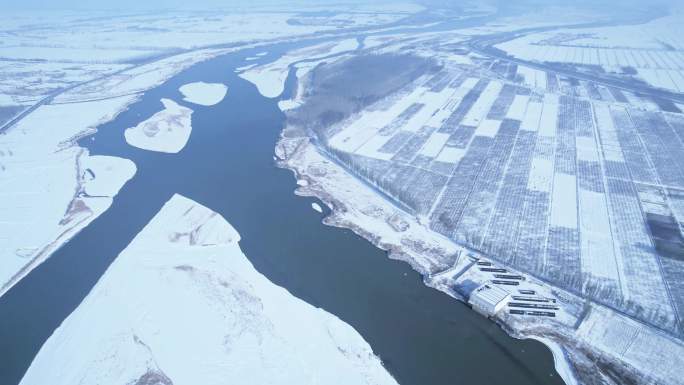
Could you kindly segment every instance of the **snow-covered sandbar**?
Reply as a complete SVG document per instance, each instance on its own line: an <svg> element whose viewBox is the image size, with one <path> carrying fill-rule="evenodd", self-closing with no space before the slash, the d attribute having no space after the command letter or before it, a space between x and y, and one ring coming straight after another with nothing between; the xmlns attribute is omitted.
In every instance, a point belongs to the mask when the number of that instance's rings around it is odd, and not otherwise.
<svg viewBox="0 0 684 385"><path fill-rule="evenodd" d="M311 204L312 208L316 211L320 213L322 213L323 212L322 207L317 203L315 202Z"/></svg>
<svg viewBox="0 0 684 385"><path fill-rule="evenodd" d="M296 298L258 273L240 250L238 243L240 236L232 226L218 214L180 195L175 195L115 260L81 304L61 325L43 346L20 384L129 384L133 383L186 384L396 384L369 346L354 329L337 318Z"/></svg>
<svg viewBox="0 0 684 385"><path fill-rule="evenodd" d="M190 108L184 107L169 99L160 99L164 106L163 110L156 113L153 116L134 127L126 129L125 136L127 143L135 147L152 151L170 153L177 153L183 149L189 138L192 130L191 123L191 116L193 112Z"/></svg>
<svg viewBox="0 0 684 385"><path fill-rule="evenodd" d="M224 98L227 92L227 86L221 83L194 82L186 84L180 87L179 90L184 96L184 100L198 105L209 106L215 105L221 102Z"/></svg>
<svg viewBox="0 0 684 385"><path fill-rule="evenodd" d="M80 168L82 169L83 191L86 197L112 197L116 195L126 182L132 178L136 172L136 166L132 161L127 159L116 157L100 155L83 157L80 161Z"/></svg>

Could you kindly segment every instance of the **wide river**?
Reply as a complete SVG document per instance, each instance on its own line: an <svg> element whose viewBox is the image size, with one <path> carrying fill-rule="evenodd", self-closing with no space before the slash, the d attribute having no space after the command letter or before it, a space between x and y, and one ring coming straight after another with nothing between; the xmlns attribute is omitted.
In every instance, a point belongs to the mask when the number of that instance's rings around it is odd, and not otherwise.
<svg viewBox="0 0 684 385"><path fill-rule="evenodd" d="M80 142L94 154L112 155L134 160L138 170L134 178L125 185L110 208L0 299L0 385L17 384L41 346L54 330L78 305L114 259L174 193L179 193L223 215L242 235L241 248L257 269L272 281L312 305L323 308L354 327L368 342L400 385L467 384L508 385L563 384L555 371L551 352L539 342L512 339L493 323L476 314L463 304L423 284L421 276L404 263L388 259L386 254L350 231L322 225L322 215L311 209L312 199L293 195L296 184L291 172L276 167L273 160L274 148L285 118L277 106L277 100L262 97L253 85L235 75L234 69L246 64L245 58L264 51L251 49L217 58L194 66L144 94L142 98L114 120L101 126L96 134ZM195 110L192 118L193 132L187 145L179 154L160 154L137 149L125 144L123 132L161 109L160 98L170 98L183 104L177 87L193 81L222 82L229 86L228 96L219 104L211 107L189 106ZM271 61L291 46L274 44L258 62Z"/></svg>

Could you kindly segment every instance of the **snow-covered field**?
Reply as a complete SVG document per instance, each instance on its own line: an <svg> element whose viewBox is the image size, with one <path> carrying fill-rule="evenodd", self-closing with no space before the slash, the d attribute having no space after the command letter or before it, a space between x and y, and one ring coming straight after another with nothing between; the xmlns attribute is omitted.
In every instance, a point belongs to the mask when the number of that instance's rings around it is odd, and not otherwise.
<svg viewBox="0 0 684 385"><path fill-rule="evenodd" d="M161 99L164 109L156 113L146 120L141 122L136 126L125 130L125 138L127 143L135 147L151 151L170 153L177 153L184 148L191 134L192 129L191 122L191 117L193 112L190 108L182 106L169 99Z"/></svg>
<svg viewBox="0 0 684 385"><path fill-rule="evenodd" d="M141 65L131 67L121 72L108 76L104 76L93 80L83 79L88 81L54 97L54 103L70 103L114 97L125 95L138 94L161 84L168 79L195 64L218 56L227 53L235 51L235 47L234 48L201 49L167 57Z"/></svg>
<svg viewBox="0 0 684 385"><path fill-rule="evenodd" d="M300 195L318 197L332 208L332 213L324 219L324 223L335 226L349 228L370 240L377 246L388 251L391 258L404 260L426 276L426 284L464 301L463 293L454 292L453 288L463 281L488 282L493 278L493 273L481 273L472 268L471 252L430 230L420 219L400 211L396 207L342 168L319 153L313 145L300 139L281 139L275 153L283 160L282 165L293 170L299 178L296 193ZM572 384L575 380L571 365L564 355L559 341L537 337L555 349L554 354L557 369L567 383ZM520 288L536 290L539 297L556 298L553 288L535 280L525 281ZM577 321L577 308L562 309L557 312L557 324L564 328ZM535 338L533 334L524 338ZM459 281L454 280L455 273Z"/></svg>
<svg viewBox="0 0 684 385"><path fill-rule="evenodd" d="M606 19L606 14L595 9L589 9L575 6L569 3L562 4L558 3L553 3L542 6L538 6L530 7L514 14L497 18L482 25L459 30L457 31L466 35L472 35L491 34L518 30L523 26L526 28L532 28L569 25L598 21ZM486 14L492 11L490 10L485 11Z"/></svg>
<svg viewBox="0 0 684 385"><path fill-rule="evenodd" d="M527 35L496 45L501 49L518 58L540 62L553 62L602 67L606 72L621 74L628 68L634 69L638 78L656 87L679 92L684 92L684 56L682 56L684 27L684 10L680 6L673 9L671 14L643 24L579 29L561 29Z"/></svg>
<svg viewBox="0 0 684 385"><path fill-rule="evenodd" d="M680 197L672 194L658 203L658 210L652 209L653 194L668 194L660 190L649 195L629 193L629 189L646 190L641 184L654 184L676 189L684 188L684 177L672 166L684 153L679 125L667 122L668 111L652 110L635 95L623 99L632 107L608 100L577 96L577 89L598 90L599 86L566 81L554 91L528 89L510 66L495 64L491 75L474 78L462 66L444 66L438 74L419 77L392 95L334 125L320 142L325 144L323 151L342 155L348 170L393 198L393 202L417 218L428 218L429 228L454 241L479 250L573 292L585 294L605 304L625 310L647 322L652 320L671 331L678 332L678 296L666 287L676 285L675 270L683 268L680 262L669 263L666 271L660 273L657 264L667 258L655 246L657 242L652 215L657 214L682 222L675 214ZM632 174L617 174L616 167L628 167ZM506 80L490 78L505 73Z"/></svg>
<svg viewBox="0 0 684 385"><path fill-rule="evenodd" d="M280 95L284 89L284 84L289 72L290 66L296 63L295 67L297 70L296 74L298 78L304 76L311 68L315 66L315 62L329 56L355 50L358 45L357 39L346 39L338 42L324 43L288 52L276 61L263 65L250 67L240 72L240 76L256 85L260 93L264 96L270 98L274 98ZM306 62L297 63L304 60Z"/></svg>
<svg viewBox="0 0 684 385"><path fill-rule="evenodd" d="M310 10L322 8L308 4L307 9L313 13L300 13L291 5L252 6L212 10L211 15L198 11L133 12L119 13L108 11L33 11L4 10L0 16L0 106L24 107L67 88L106 76L111 78L80 87L77 95L72 95L68 100L82 100L88 92L95 98L106 97L97 93L96 89L107 90L106 96L120 95L143 91L153 84L152 77L164 79L188 65L182 58L197 61L201 55L210 54L206 58L232 48L208 48L201 52L202 47L253 45L262 42L339 32L347 28L370 27L394 22L420 11L422 7L409 3L386 3L382 4L331 5L322 16ZM156 71L120 73L125 70L131 70L143 64L160 63Z"/></svg>
<svg viewBox="0 0 684 385"><path fill-rule="evenodd" d="M84 198L112 197L117 194L123 185L134 176L136 169L135 165L131 160L116 157L100 155L79 158L79 168L82 172Z"/></svg>
<svg viewBox="0 0 684 385"><path fill-rule="evenodd" d="M352 229L424 274L428 283L462 300L467 293L454 293L454 284L466 286L498 279L494 274L479 273L463 264L464 246L487 257L512 273L526 277L520 288L531 289L562 304L553 316L507 313L497 318L513 335L549 341L558 357L568 354L572 366L562 370L586 379L590 370L619 383L634 379L647 383L680 383L681 369L659 372L657 361L679 369L678 359L684 352L682 341L684 302L681 281L684 276L681 245L684 240L682 205L684 182L684 118L674 102L657 100L624 86L618 89L604 83L578 79L502 60L474 56L459 50L458 55L472 60L454 62L443 56L437 35L420 40L396 38L372 53L412 52L424 57L439 58L440 71L419 76L360 111L356 111L323 129L305 130L294 123L287 128L276 151L284 166L293 170L301 184L295 193L320 197L333 211L323 222ZM576 330L589 330L587 314L604 312L620 322L633 323L642 335L668 339L654 360L631 359L610 344L602 345ZM651 349L647 338L634 340L633 351ZM605 317L598 321L608 328L611 321ZM306 109L307 96L296 103ZM601 355L601 368L597 368L596 355ZM296 107L286 113L298 117ZM301 94L316 95L305 88Z"/></svg>
<svg viewBox="0 0 684 385"><path fill-rule="evenodd" d="M61 325L42 347L22 381L23 385L38 384L209 384L396 384L369 346L355 330L334 316L299 300L258 273L238 247L240 236L223 217L181 195L175 195L120 254L80 305Z"/></svg>
<svg viewBox="0 0 684 385"><path fill-rule="evenodd" d="M89 156L86 150L76 145L71 139L92 131L97 125L113 118L116 113L135 99L129 96L91 102L42 106L0 136L0 226L0 294L6 291L33 268L44 260L57 248L109 207L112 198L122 186L135 172L135 166L128 160L111 157Z"/></svg>
<svg viewBox="0 0 684 385"><path fill-rule="evenodd" d="M394 136L411 135L420 131L426 126L438 128L456 107L454 102L462 98L471 90L477 79L467 78L461 84L455 77L445 79L447 85L441 90L431 89L430 85L420 83L426 79L418 79L420 86L405 92L399 93L385 109L374 109L359 115L357 119L348 120L340 131L330 138L330 146L336 149L369 157L387 160L391 159L393 153L387 149L393 147L389 143ZM436 132L422 147L420 151L436 156L447 142Z"/></svg>
<svg viewBox="0 0 684 385"><path fill-rule="evenodd" d="M316 147L304 140L297 139L282 139L276 149L277 156L285 161L282 165L292 169L301 179L296 193L300 195L318 197L334 210L332 214L325 218L326 223L341 227L349 227L363 236L372 236L377 246L390 251L397 251L391 257L407 261L417 270L426 274L442 270L452 265L455 257L461 248L434 232L409 214L397 211L396 207L359 180L317 151Z"/></svg>

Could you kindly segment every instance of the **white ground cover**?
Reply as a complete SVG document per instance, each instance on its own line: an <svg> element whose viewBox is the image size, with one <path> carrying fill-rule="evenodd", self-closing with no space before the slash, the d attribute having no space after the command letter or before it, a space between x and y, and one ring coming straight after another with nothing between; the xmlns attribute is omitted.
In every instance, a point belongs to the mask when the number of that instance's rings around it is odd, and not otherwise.
<svg viewBox="0 0 684 385"><path fill-rule="evenodd" d="M110 120L120 110L133 101L134 97L125 97L84 103L42 106L0 136L0 235L0 295L6 291L33 268L43 261L55 250L110 206L111 199L135 172L135 167L131 161L113 157L89 156L86 150L75 145L72 139L89 132L102 122Z"/></svg>
<svg viewBox="0 0 684 385"><path fill-rule="evenodd" d="M458 203L465 195L469 199L484 189L494 190L503 198L516 191L524 191L528 198L502 199L488 207L476 201L470 207L484 219L493 218L487 225L489 229L503 228L508 231L490 233L513 241L489 248L490 257L550 281L534 283L550 295L564 292L551 285L566 278L580 284L558 284L576 293L584 293L592 299L653 322L668 323L673 316L663 281L653 262L657 260L650 243L640 207L660 206L663 215L668 215L665 195L651 185L645 198L642 185L634 193L621 180L620 171L652 170L651 160L676 159L677 136L670 134L672 156L658 154L657 132L650 133L648 128L630 128L630 114L636 122L643 104L636 96L625 96L635 108L625 112L626 120L613 122L611 112L617 111L601 102L587 101L587 91L567 97L571 87L566 79L528 68L523 74L526 83L536 87L527 94L503 99L501 80L492 80L471 107L459 110L459 115L446 126L442 117L449 115L453 101L464 101L464 89L472 88L480 80L472 76L451 92L440 104L433 104L440 93L429 92L419 81L331 127L328 140L318 154L303 143L290 157L287 143L283 145L287 165L295 169L297 178L310 178L311 184L297 190L297 194L314 195L324 200L334 211L324 222L351 229L425 274L427 281L450 267L453 246L440 242L429 230L422 233L427 218L413 217L387 202L373 190L354 181L353 175L377 186L393 182L401 191L391 196L400 204L420 199L422 190L406 188L415 178L402 175L400 167L388 168L386 163L362 158L356 163L339 156L344 169L325 159L328 148L382 160L392 160L387 148L402 146L414 154L395 160L397 166L411 157L412 170L449 171L448 165L429 163L426 157L457 164L469 148L488 153L469 153L455 174L468 186L466 178L483 175L484 182L468 189L452 188L453 195L439 194ZM607 355L618 368L627 368L620 352L593 346L589 337L581 348L575 343L584 338L574 333L585 314L583 304L591 301L570 295L569 311L563 311L554 318L522 317L519 323L507 324L514 335L523 330L529 335L548 339L556 356L562 357L556 344L568 349ZM513 139L506 131L499 132L500 121L489 118L495 104L500 117L502 102L508 103L506 117L521 121L521 129ZM417 145L408 146L399 140L379 151L396 131L402 141L415 127L427 127ZM415 103L424 104L423 108L411 118L396 124L397 117ZM389 225L393 214L402 216L409 230L399 230ZM611 304L613 292L620 300L629 299L645 309L641 315L630 304ZM559 79L562 96L545 92L547 79L551 87ZM464 145L473 135L484 143L493 142L491 147ZM655 365L633 365L646 375L655 370ZM458 124L477 127L476 132L454 129ZM506 251L513 247L520 248L519 254L509 258ZM655 327L643 325L644 335L655 333ZM414 125L425 111L431 118ZM670 383L675 376L668 373L668 380L643 383ZM459 226L471 225L458 213ZM378 182L377 172L392 175ZM463 76L478 73L462 71L453 73ZM461 212L449 206L445 213ZM674 354L680 354L681 350L667 348ZM635 153L646 154L635 161ZM666 130L666 124L652 129ZM498 158L498 150L508 155Z"/></svg>
<svg viewBox="0 0 684 385"><path fill-rule="evenodd" d="M355 39L347 39L337 42L329 43L325 43L289 52L277 60L267 64L249 68L245 71L241 72L239 76L255 84L259 92L264 96L270 98L274 98L278 96L283 92L285 81L289 72L290 65L301 60L310 60L353 50L358 47L358 41ZM299 79L306 74L316 63L303 63L297 66L302 68L296 74Z"/></svg>
<svg viewBox="0 0 684 385"><path fill-rule="evenodd" d="M508 118L522 121L525 117L527 104L529 100L529 96L525 95L516 95L507 113L506 117Z"/></svg>
<svg viewBox="0 0 684 385"><path fill-rule="evenodd" d="M461 124L471 126L478 126L484 119L487 113L492 106L503 86L502 83L495 81L490 81L484 90L482 91L477 100L470 109L461 123Z"/></svg>
<svg viewBox="0 0 684 385"><path fill-rule="evenodd" d="M376 136L383 127L397 117L410 106L418 100L423 100L422 97L427 90L422 87L417 87L410 92L404 94L400 94L390 105L383 108L363 111L363 113L356 115L347 121L341 123L343 128L330 138L329 142L331 147L347 152L353 153L356 152L362 155L369 156L382 157L382 154L377 154L376 150L391 137L385 136L381 137L379 142L371 141L372 138ZM406 125L406 129L412 131L412 126L409 121ZM373 144L372 148L367 148L366 143Z"/></svg>
<svg viewBox="0 0 684 385"><path fill-rule="evenodd" d="M116 195L126 182L133 177L136 171L136 167L133 162L127 159L110 156L96 155L94 156L86 156L80 158L80 169L82 173L83 185L83 191L87 197L107 197Z"/></svg>
<svg viewBox="0 0 684 385"><path fill-rule="evenodd" d="M82 11L36 10L24 11L4 9L0 17L0 56L4 59L0 64L0 94L10 94L19 102L32 102L60 89L126 69L134 68L147 61L164 58L165 65L159 68L161 75L173 67L169 64L179 56L196 56L201 48L222 45L234 47L257 44L263 42L337 31L343 28L368 27L396 21L422 9L418 6L389 4L375 5L326 5L327 9L306 4L308 12L315 8L329 12L334 9L331 15L303 15L296 10L297 5L289 3L242 7L213 11L209 18L205 12L191 10L150 12ZM115 75L109 86L115 85L125 77ZM114 88L108 95L118 91Z"/></svg>
<svg viewBox="0 0 684 385"><path fill-rule="evenodd" d="M164 106L163 110L154 114L153 116L134 127L126 129L125 136L127 143L135 147L152 151L168 153L177 153L183 149L189 138L192 130L191 121L192 110L186 107L181 106L169 99L161 99Z"/></svg>
<svg viewBox="0 0 684 385"><path fill-rule="evenodd" d="M536 157L532 159L528 181L527 188L535 191L550 192L552 187L552 182L554 175L553 162L547 159Z"/></svg>
<svg viewBox="0 0 684 385"><path fill-rule="evenodd" d="M525 114L521 122L520 129L527 131L536 131L538 130L543 108L543 104L538 102L530 102L527 107Z"/></svg>
<svg viewBox="0 0 684 385"><path fill-rule="evenodd" d="M466 255L467 250L431 230L417 218L402 212L356 178L350 175L338 165L329 161L317 151L314 146L307 142L300 145L293 154L289 148L297 139L281 140L276 152L287 159L286 164L294 169L299 178L304 175L310 181L296 190L299 195L314 195L326 201L327 205L334 209L332 214L324 220L326 224L350 228L358 234L369 238L379 247L390 251L390 257L405 260L415 269L425 275L427 284L457 298L464 299L453 292L454 282L452 276L468 268L469 259ZM554 340L541 340L553 350L556 367L565 380L571 383L574 379L568 361ZM554 298L555 290L528 276L519 288L535 290L541 297ZM494 279L493 273L480 272L478 268L471 268L460 278L482 283ZM561 307L555 320L567 325L573 324L578 318ZM447 255L460 255L453 266L445 267L440 260ZM390 225L391 220L397 217L409 226L404 230L399 231ZM340 204L343 210L335 210L335 204ZM312 169L318 170L315 175L306 171Z"/></svg>
<svg viewBox="0 0 684 385"><path fill-rule="evenodd" d="M527 11L511 16L498 17L485 25L467 28L457 31L467 35L472 35L487 34L519 30L523 26L526 28L531 28L548 26L569 25L601 20L605 15L595 10L584 9L571 5L546 5L542 7L530 7Z"/></svg>
<svg viewBox="0 0 684 385"><path fill-rule="evenodd" d="M443 269L441 260L446 255L453 255L462 249L451 241L432 231L417 218L402 212L358 179L347 173L344 169L328 160L317 151L315 146L303 142L295 155L287 160L287 165L297 171L298 175L305 175L308 182L300 185L296 194L307 196L318 196L331 208L335 208L335 203L327 198L333 197L344 205L345 210L336 210L326 219L326 223L337 226L350 228L361 235L373 234L374 243L379 247L386 250L401 250L401 253L389 254L394 258L400 258L411 264L415 270L427 274ZM276 150L277 155L282 158L289 156L288 146L296 143L299 139L293 139L289 143L284 139ZM398 218L408 226L402 231L398 231L392 224ZM305 171L312 168L325 171L315 176Z"/></svg>
<svg viewBox="0 0 684 385"><path fill-rule="evenodd" d="M546 73L540 70L520 65L518 68L517 73L522 76L525 84L533 88L545 90L547 86L546 81Z"/></svg>
<svg viewBox="0 0 684 385"><path fill-rule="evenodd" d="M401 129L408 132L417 132L425 126L439 127L448 118L464 95L470 90L478 80L473 78L468 78L459 86L455 88L448 86L436 93L421 85L405 92L401 92L388 103L383 101L377 104L378 108L369 109L341 124L341 130L330 138L330 146L343 151L374 158L388 160L395 154L378 151L384 144L391 139L389 135L382 133L382 129L398 117L417 101L424 105L419 111L403 122ZM431 157L437 157L449 136L439 133L434 133L421 149L421 154ZM430 77L423 77L421 81L427 81Z"/></svg>
<svg viewBox="0 0 684 385"><path fill-rule="evenodd" d="M131 66L124 64L109 64L89 63L79 64L60 62L31 62L6 60L8 61L0 61L0 95L0 104L32 104L49 93L61 88L65 88L77 83L107 75ZM2 103L3 99L8 102Z"/></svg>
<svg viewBox="0 0 684 385"><path fill-rule="evenodd" d="M133 58L174 49L188 49L219 44L252 42L256 40L279 39L334 30L342 23L346 28L368 26L395 21L412 13L419 11L420 7L398 8L393 4L384 4L380 6L356 5L353 9L347 5L336 6L335 15L314 17L301 16L292 4L261 6L252 4L247 8L239 8L225 11L214 10L209 18L203 11L163 12L130 12L122 13L97 11L65 12L25 12L6 10L0 17L1 25L0 30L17 31L22 33L6 34L7 47L0 50L4 57L68 60L74 58L85 61L93 61L93 56L104 62ZM97 18L98 22L83 22L88 18ZM293 18L302 22L292 23ZM312 7L307 4L308 11ZM369 13L366 9L374 9ZM11 48L22 47L21 50Z"/></svg>
<svg viewBox="0 0 684 385"><path fill-rule="evenodd" d="M168 57L142 65L130 68L121 73L92 81L72 89L56 97L54 102L71 102L93 100L141 93L156 86L161 85L164 81L195 64L235 50L235 48L229 49L204 49L180 54Z"/></svg>
<svg viewBox="0 0 684 385"><path fill-rule="evenodd" d="M434 132L428 139L424 145L419 152L422 155L427 156L433 158L437 156L440 152L446 143L449 138L449 134L444 133Z"/></svg>
<svg viewBox="0 0 684 385"><path fill-rule="evenodd" d="M228 89L226 85L219 83L194 82L186 84L180 87L179 90L183 95L185 101L205 106L211 106L220 103L224 98Z"/></svg>
<svg viewBox="0 0 684 385"><path fill-rule="evenodd" d="M480 123L475 132L475 135L484 136L494 138L498 132L501 124L501 120L491 120L485 119Z"/></svg>
<svg viewBox="0 0 684 385"><path fill-rule="evenodd" d="M680 54L684 44L683 34L684 30L684 8L673 4L670 15L653 20L647 23L630 25L577 29L563 29L526 35L497 45L501 49L518 58L541 62L563 62L586 65L600 66L610 72L621 72L623 67L631 67L636 69L639 78L656 87L680 92L684 91L684 57ZM526 83L539 86L539 79L530 68L523 71Z"/></svg>
<svg viewBox="0 0 684 385"><path fill-rule="evenodd" d="M633 320L598 306L594 306L587 317L576 331L577 338L582 342L590 345L605 354L611 355L616 359L622 360L635 368L644 375L650 377L643 383L674 384L684 384L684 379L681 375L681 370L684 365L684 345L681 340L677 340Z"/></svg>
<svg viewBox="0 0 684 385"><path fill-rule="evenodd" d="M464 149L445 146L441 151L435 160L442 162L449 163L459 163L465 154L466 151Z"/></svg>
<svg viewBox="0 0 684 385"><path fill-rule="evenodd" d="M396 384L361 336L339 319L296 298L258 273L239 248L240 235L223 217L182 196L175 195L122 252L75 311L68 317L43 346L20 384L129 384L134 383L185 384Z"/></svg>
<svg viewBox="0 0 684 385"><path fill-rule="evenodd" d="M617 286L626 282L620 280L620 275L624 276L626 272L618 270L621 264L617 260L611 232L608 209L605 194L579 188L580 223L582 236L581 243L581 253L582 271L600 280L609 280ZM622 292L627 293L627 287L621 287Z"/></svg>
<svg viewBox="0 0 684 385"><path fill-rule="evenodd" d="M579 311L586 317L580 318L568 311L568 299L574 297L568 293L553 288L527 276L526 280L521 282L520 287L500 286L515 295L520 295L518 289L535 290L535 297L556 299L559 310L554 310L556 317L552 318L525 316L507 314L505 310L497 315L498 319L511 327L517 337L538 340L548 346L553 353L556 370L567 384L577 384L578 380L568 361L568 355L573 358L579 346L590 346L594 354L598 354L615 365L621 366L623 360L637 370L642 375L643 383L684 384L679 372L684 358L684 345L679 341L661 333L656 330L622 315L615 313L600 305L592 304L588 309ZM470 281L480 284L493 280L494 273L480 271L479 266L462 254L453 268L431 276L428 280L429 284L453 296L460 298L453 290L455 286Z"/></svg>
<svg viewBox="0 0 684 385"><path fill-rule="evenodd" d="M550 225L557 226L573 229L577 229L577 187L576 176L557 172L553 176L553 193L551 203Z"/></svg>
<svg viewBox="0 0 684 385"><path fill-rule="evenodd" d="M557 95L545 94L544 101L538 128L539 135L543 136L552 137L556 137L556 130L558 119L558 112L559 108Z"/></svg>

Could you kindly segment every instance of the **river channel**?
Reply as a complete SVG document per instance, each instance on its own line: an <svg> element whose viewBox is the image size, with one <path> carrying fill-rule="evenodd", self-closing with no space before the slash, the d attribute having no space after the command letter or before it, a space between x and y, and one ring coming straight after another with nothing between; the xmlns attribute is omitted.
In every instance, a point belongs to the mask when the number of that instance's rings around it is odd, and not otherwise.
<svg viewBox="0 0 684 385"><path fill-rule="evenodd" d="M42 344L83 299L115 258L173 194L179 193L221 214L241 233L240 247L259 272L296 296L335 315L355 328L371 346L391 374L403 385L469 384L508 385L561 384L550 351L537 341L511 339L496 325L471 311L467 306L423 284L422 277L403 262L390 260L385 253L348 230L325 226L321 222L324 215L311 210L313 199L293 195L296 185L292 172L275 167L274 148L286 118L277 106L277 100L263 97L252 84L236 76L233 69L246 65L245 59L265 50L261 48L244 50L195 65L150 91L112 121L99 127L95 135L82 139L80 143L93 154L123 157L134 161L138 171L116 197L110 208L21 281L0 299L0 346L3 357L0 366L0 384L17 384ZM169 98L193 108L193 132L187 145L179 154L163 154L136 149L125 142L123 132L162 109L161 98ZM228 95L220 104L209 107L184 104L178 86L194 81L221 82L228 85ZM256 62L272 61L294 45L290 43L273 45Z"/></svg>

